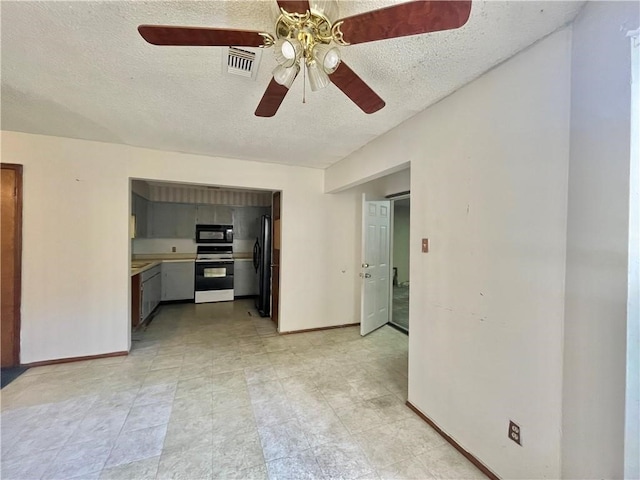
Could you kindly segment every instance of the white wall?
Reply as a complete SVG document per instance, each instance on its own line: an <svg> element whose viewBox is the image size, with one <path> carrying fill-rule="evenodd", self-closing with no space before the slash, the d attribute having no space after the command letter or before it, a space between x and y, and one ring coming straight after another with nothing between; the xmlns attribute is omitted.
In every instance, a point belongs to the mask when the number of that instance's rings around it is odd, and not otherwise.
<svg viewBox="0 0 640 480"><path fill-rule="evenodd" d="M561 410L567 177L569 146L570 29L564 29L537 44L384 135L327 171L325 189L330 192L357 183L358 171L364 180L411 160L411 329L409 353L409 400L502 478L559 478L560 472ZM520 447L506 438L509 418L523 428L524 447ZM431 253L422 255L419 249L421 237L431 238Z"/></svg>
<svg viewBox="0 0 640 480"><path fill-rule="evenodd" d="M563 413L562 473L564 478L623 478L626 339L627 265L629 209L630 126L630 88L631 70L629 41L621 27L638 28L638 2L589 2L574 23L572 58L571 143L568 207Z"/></svg>
<svg viewBox="0 0 640 480"><path fill-rule="evenodd" d="M342 293L353 288L353 253L327 232L330 226L344 221L355 200L348 196L323 195L323 170L158 151L125 146L3 131L2 136L2 162L24 164L23 262L21 363L122 351L129 349L129 270L130 240L128 236L130 178L146 178L152 180L282 190L281 331L287 331L352 322L354 296Z"/></svg>

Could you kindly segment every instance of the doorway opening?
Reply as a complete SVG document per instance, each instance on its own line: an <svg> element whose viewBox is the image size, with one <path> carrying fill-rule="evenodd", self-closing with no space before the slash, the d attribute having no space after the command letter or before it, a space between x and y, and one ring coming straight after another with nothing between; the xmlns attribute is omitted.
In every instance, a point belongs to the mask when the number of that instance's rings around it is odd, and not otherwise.
<svg viewBox="0 0 640 480"><path fill-rule="evenodd" d="M132 330L146 328L161 305L176 303L221 303L213 311L225 311L231 308L234 300L243 300L236 305L252 305L250 315L258 317L270 317L278 324L279 271L272 273L279 263L271 260L273 254L280 254L280 192L243 187L194 184L131 178L130 183L130 216L131 324ZM207 311L211 308L205 306L198 310Z"/></svg>
<svg viewBox="0 0 640 480"><path fill-rule="evenodd" d="M408 194L392 198L392 232L391 253L392 275L390 302L390 323L395 327L400 329L408 334L409 329L409 284L410 256L409 252L410 240L410 199Z"/></svg>

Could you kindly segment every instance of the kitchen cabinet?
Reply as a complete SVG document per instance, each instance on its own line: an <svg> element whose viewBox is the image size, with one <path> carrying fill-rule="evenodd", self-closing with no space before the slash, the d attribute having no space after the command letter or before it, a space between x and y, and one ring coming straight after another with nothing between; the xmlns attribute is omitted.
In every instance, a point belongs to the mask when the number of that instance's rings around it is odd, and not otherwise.
<svg viewBox="0 0 640 480"><path fill-rule="evenodd" d="M149 201L142 197L132 192L131 214L135 216L135 238L143 238L147 236L147 227L148 217L147 213Z"/></svg>
<svg viewBox="0 0 640 480"><path fill-rule="evenodd" d="M208 205L200 204L196 206L196 224L215 224L215 213L216 205Z"/></svg>
<svg viewBox="0 0 640 480"><path fill-rule="evenodd" d="M154 238L188 238L193 239L195 234L196 212L196 206L192 204L161 202L151 202L149 206L149 223L150 229L148 236Z"/></svg>
<svg viewBox="0 0 640 480"><path fill-rule="evenodd" d="M144 322L160 303L162 291L161 280L162 282L161 263L139 274L140 276L140 292L141 299L140 303L141 307L140 322Z"/></svg>
<svg viewBox="0 0 640 480"><path fill-rule="evenodd" d="M194 238L196 224L232 224L234 228L234 238L240 240L253 240L259 235L260 219L261 215L271 212L269 207L238 206L178 203L166 202L151 202L133 193L132 198L132 212L136 217L136 237L163 238Z"/></svg>
<svg viewBox="0 0 640 480"><path fill-rule="evenodd" d="M233 220L232 207L223 205L212 205L201 204L197 205L196 224L232 224Z"/></svg>
<svg viewBox="0 0 640 480"><path fill-rule="evenodd" d="M270 208L266 207L234 207L233 212L234 238L240 240L254 240L259 236L260 226L260 218L262 215L270 212Z"/></svg>
<svg viewBox="0 0 640 480"><path fill-rule="evenodd" d="M259 290L257 273L254 268L253 263L251 259L234 260L234 296L236 297L257 295Z"/></svg>
<svg viewBox="0 0 640 480"><path fill-rule="evenodd" d="M162 263L162 292L161 301L185 300L194 299L195 262L192 260L190 261L166 261Z"/></svg>

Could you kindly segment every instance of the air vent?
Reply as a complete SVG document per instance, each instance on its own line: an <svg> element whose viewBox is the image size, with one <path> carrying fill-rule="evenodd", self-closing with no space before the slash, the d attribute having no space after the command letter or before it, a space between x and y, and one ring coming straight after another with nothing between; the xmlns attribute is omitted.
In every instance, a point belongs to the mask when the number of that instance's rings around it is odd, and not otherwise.
<svg viewBox="0 0 640 480"><path fill-rule="evenodd" d="M239 76L252 79L256 78L258 67L262 53L262 49L252 49L246 48L228 47L227 55L223 57L223 73L230 75Z"/></svg>

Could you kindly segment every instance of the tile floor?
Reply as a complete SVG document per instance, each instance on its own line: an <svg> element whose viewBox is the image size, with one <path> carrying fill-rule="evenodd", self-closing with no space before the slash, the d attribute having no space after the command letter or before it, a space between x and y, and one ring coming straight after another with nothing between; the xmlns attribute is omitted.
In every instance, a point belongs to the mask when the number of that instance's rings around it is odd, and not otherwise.
<svg viewBox="0 0 640 480"><path fill-rule="evenodd" d="M277 336L270 320L257 317L249 300L235 303L163 306L146 331L135 333L130 356L32 368L2 391L1 438L1 479L53 479L421 479L440 478L471 479L485 478L480 472L404 405L407 388L407 336L387 326L362 339L356 327L291 335Z"/></svg>
<svg viewBox="0 0 640 480"><path fill-rule="evenodd" d="M401 286L393 286L392 320L391 321L396 324L407 330L409 329L409 285L403 285Z"/></svg>

